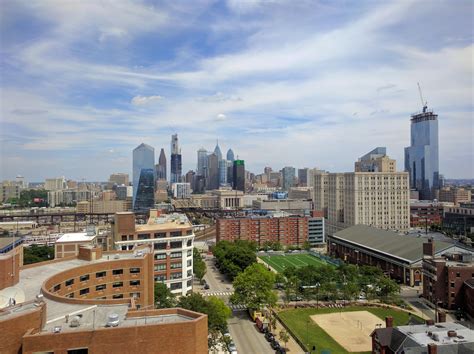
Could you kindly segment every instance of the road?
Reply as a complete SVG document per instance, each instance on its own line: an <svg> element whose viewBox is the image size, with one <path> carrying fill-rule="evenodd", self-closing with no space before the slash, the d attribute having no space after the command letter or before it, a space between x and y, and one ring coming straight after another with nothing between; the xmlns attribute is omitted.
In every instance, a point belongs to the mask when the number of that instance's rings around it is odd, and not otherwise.
<svg viewBox="0 0 474 354"><path fill-rule="evenodd" d="M262 333L259 332L254 323L247 314L247 311L233 311L233 316L228 320L229 331L236 345L237 353L248 354L269 354L274 352L270 345L265 339ZM230 295L233 291L232 285L217 269L214 265L214 258L208 255L205 260L207 267L207 271L204 278L211 289L205 290L201 287L197 289L205 295L214 295L219 297L228 303Z"/></svg>

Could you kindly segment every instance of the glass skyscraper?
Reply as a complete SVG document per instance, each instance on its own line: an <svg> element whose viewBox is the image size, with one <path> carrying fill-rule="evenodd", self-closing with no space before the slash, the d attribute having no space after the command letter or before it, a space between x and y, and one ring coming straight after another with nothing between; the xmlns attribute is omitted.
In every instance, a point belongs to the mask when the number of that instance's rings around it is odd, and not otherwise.
<svg viewBox="0 0 474 354"><path fill-rule="evenodd" d="M182 159L181 150L179 147L178 138L178 134L173 134L171 141L171 151L170 182L175 183L181 182L182 176Z"/></svg>
<svg viewBox="0 0 474 354"><path fill-rule="evenodd" d="M282 173L283 181L282 186L283 190L288 191L290 187L294 187L294 182L296 175L296 171L294 167L287 167L289 166L282 168Z"/></svg>
<svg viewBox="0 0 474 354"><path fill-rule="evenodd" d="M154 163L154 148L146 144L143 143L133 150L133 210L147 210L154 207L155 178Z"/></svg>
<svg viewBox="0 0 474 354"><path fill-rule="evenodd" d="M409 172L410 178L410 188L415 189L419 192L419 198L423 200L432 200L434 197L434 190L439 188L439 157L438 134L438 115L432 112L427 110L427 106L424 106L422 113L412 115L411 120L411 146L405 148L405 169Z"/></svg>

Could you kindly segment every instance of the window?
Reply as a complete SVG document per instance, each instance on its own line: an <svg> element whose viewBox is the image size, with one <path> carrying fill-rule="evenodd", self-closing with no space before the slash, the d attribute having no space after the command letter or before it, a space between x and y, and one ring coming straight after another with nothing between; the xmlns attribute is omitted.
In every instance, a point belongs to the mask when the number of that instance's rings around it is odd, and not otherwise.
<svg viewBox="0 0 474 354"><path fill-rule="evenodd" d="M172 252L170 256L172 258L181 258L182 256L182 252Z"/></svg>
<svg viewBox="0 0 474 354"><path fill-rule="evenodd" d="M56 292L60 290L61 288L61 284L58 284L53 287L53 291Z"/></svg>
<svg viewBox="0 0 474 354"><path fill-rule="evenodd" d="M115 294L111 297L114 299L119 299L123 298L123 294Z"/></svg>
<svg viewBox="0 0 474 354"><path fill-rule="evenodd" d="M123 269L114 269L113 271L113 275L119 275L123 274Z"/></svg>
<svg viewBox="0 0 474 354"><path fill-rule="evenodd" d="M140 273L140 268L130 268L130 273L132 274L136 274Z"/></svg>
<svg viewBox="0 0 474 354"><path fill-rule="evenodd" d="M191 287L192 285L192 280L188 280L187 283L187 287Z"/></svg>
<svg viewBox="0 0 474 354"><path fill-rule="evenodd" d="M187 257L193 256L192 255L192 250L188 250L187 253Z"/></svg>
<svg viewBox="0 0 474 354"><path fill-rule="evenodd" d="M97 285L95 289L97 290L95 291L102 291L106 289L106 284L101 284L103 285Z"/></svg>
<svg viewBox="0 0 474 354"><path fill-rule="evenodd" d="M122 235L121 237L122 241L127 241L127 236L126 235Z"/></svg>
<svg viewBox="0 0 474 354"><path fill-rule="evenodd" d="M89 293L89 288L84 288L86 289L81 289L80 291L80 295L85 295Z"/></svg>
<svg viewBox="0 0 474 354"><path fill-rule="evenodd" d="M179 263L171 263L170 268L173 269L177 269L182 268L182 266L181 262Z"/></svg>
<svg viewBox="0 0 474 354"><path fill-rule="evenodd" d="M154 249L157 250L165 250L167 245L166 241L165 243L154 243Z"/></svg>
<svg viewBox="0 0 474 354"><path fill-rule="evenodd" d="M455 297L455 293L453 292L451 292L451 298L454 298Z"/></svg>
<svg viewBox="0 0 474 354"><path fill-rule="evenodd" d="M170 284L170 288L171 290L182 289L182 283L180 282L178 283L174 283Z"/></svg>
<svg viewBox="0 0 474 354"><path fill-rule="evenodd" d="M150 234L138 234L138 240L143 240L150 239Z"/></svg>
<svg viewBox="0 0 474 354"><path fill-rule="evenodd" d="M172 273L170 277L170 279L181 279L182 277L182 273L180 272L176 273Z"/></svg>
<svg viewBox="0 0 474 354"><path fill-rule="evenodd" d="M116 288L123 287L123 282L114 282L113 284L113 288Z"/></svg>
<svg viewBox="0 0 474 354"><path fill-rule="evenodd" d="M182 235L182 232L180 231L174 231L170 233L170 236L173 237L177 237Z"/></svg>
<svg viewBox="0 0 474 354"><path fill-rule="evenodd" d="M89 352L88 353L88 348L79 348L77 349L68 349L67 354L88 354Z"/></svg>
<svg viewBox="0 0 474 354"><path fill-rule="evenodd" d="M192 260L190 259L188 260L187 261L187 265L188 267L192 266Z"/></svg>
<svg viewBox="0 0 474 354"><path fill-rule="evenodd" d="M189 277L192 276L192 270L188 270L187 272L187 276Z"/></svg>
<svg viewBox="0 0 474 354"><path fill-rule="evenodd" d="M69 298L74 298L74 293L70 293L65 296Z"/></svg>
<svg viewBox="0 0 474 354"><path fill-rule="evenodd" d="M74 279L68 279L70 280L66 280L65 285L68 286L72 286L74 283Z"/></svg>
<svg viewBox="0 0 474 354"><path fill-rule="evenodd" d="M133 298L138 298L136 299L140 298L140 293L138 292L133 292L135 293L130 293L130 297Z"/></svg>
<svg viewBox="0 0 474 354"><path fill-rule="evenodd" d="M140 280L131 280L130 282L130 286L139 286L140 284Z"/></svg>
<svg viewBox="0 0 474 354"><path fill-rule="evenodd" d="M166 264L157 264L159 265L155 265L154 268L155 271L159 271L166 270Z"/></svg>
<svg viewBox="0 0 474 354"><path fill-rule="evenodd" d="M192 240L188 240L187 243L187 245L188 247L192 245Z"/></svg>
<svg viewBox="0 0 474 354"><path fill-rule="evenodd" d="M451 288L454 288L455 287L455 283L453 282L450 283Z"/></svg>
<svg viewBox="0 0 474 354"><path fill-rule="evenodd" d="M157 260L166 259L166 253L162 253L158 254L155 254L155 259Z"/></svg>
<svg viewBox="0 0 474 354"><path fill-rule="evenodd" d="M192 230L187 230L186 235L192 235L193 234L193 230L191 229Z"/></svg>
<svg viewBox="0 0 474 354"><path fill-rule="evenodd" d="M456 277L460 277L460 272L457 272L456 275Z"/></svg>
<svg viewBox="0 0 474 354"><path fill-rule="evenodd" d="M180 241L176 242L170 242L170 248L174 249L177 248L181 248L182 246L182 242Z"/></svg>
<svg viewBox="0 0 474 354"><path fill-rule="evenodd" d="M100 272L96 272L96 278L101 278L106 276L106 271L102 271Z"/></svg>
<svg viewBox="0 0 474 354"><path fill-rule="evenodd" d="M85 275L80 276L80 281L83 282L88 281L89 279L89 274Z"/></svg>
<svg viewBox="0 0 474 354"><path fill-rule="evenodd" d="M154 277L155 282L161 282L167 280L166 276L164 275L158 275Z"/></svg>
<svg viewBox="0 0 474 354"><path fill-rule="evenodd" d="M164 238L166 237L166 233L164 232L160 232L158 233L154 233L154 238Z"/></svg>

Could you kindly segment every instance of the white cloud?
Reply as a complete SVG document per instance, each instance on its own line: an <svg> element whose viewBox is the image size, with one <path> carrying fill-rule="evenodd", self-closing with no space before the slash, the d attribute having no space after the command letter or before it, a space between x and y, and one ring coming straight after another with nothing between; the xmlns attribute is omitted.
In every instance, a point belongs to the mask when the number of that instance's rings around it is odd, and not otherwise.
<svg viewBox="0 0 474 354"><path fill-rule="evenodd" d="M219 121L225 121L227 118L225 114L221 113L220 113L216 116L216 120Z"/></svg>
<svg viewBox="0 0 474 354"><path fill-rule="evenodd" d="M138 96L133 97L131 103L134 105L145 105L158 102L159 101L163 100L163 97L158 95L146 96L142 96L138 95Z"/></svg>

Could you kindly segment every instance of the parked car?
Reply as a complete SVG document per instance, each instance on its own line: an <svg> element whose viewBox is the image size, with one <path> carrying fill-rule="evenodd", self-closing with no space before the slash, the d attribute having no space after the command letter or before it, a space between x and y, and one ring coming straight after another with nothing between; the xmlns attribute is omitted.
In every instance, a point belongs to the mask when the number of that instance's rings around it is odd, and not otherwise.
<svg viewBox="0 0 474 354"><path fill-rule="evenodd" d="M205 291L206 290L210 289L209 283L208 285L207 282L204 286Z"/></svg>
<svg viewBox="0 0 474 354"><path fill-rule="evenodd" d="M232 341L231 341L228 346L228 350L231 352L236 352L237 350L234 342Z"/></svg>
<svg viewBox="0 0 474 354"><path fill-rule="evenodd" d="M281 347L278 341L274 339L274 340L270 342L270 344L272 348L273 349L277 350L277 349L281 348Z"/></svg>
<svg viewBox="0 0 474 354"><path fill-rule="evenodd" d="M296 295L291 295L290 297L290 301L301 301L304 299L300 296Z"/></svg>
<svg viewBox="0 0 474 354"><path fill-rule="evenodd" d="M275 354L286 354L286 349L280 346L277 350L276 348Z"/></svg>
<svg viewBox="0 0 474 354"><path fill-rule="evenodd" d="M274 340L274 336L271 332L267 332L266 334L265 332L265 339L270 342Z"/></svg>

